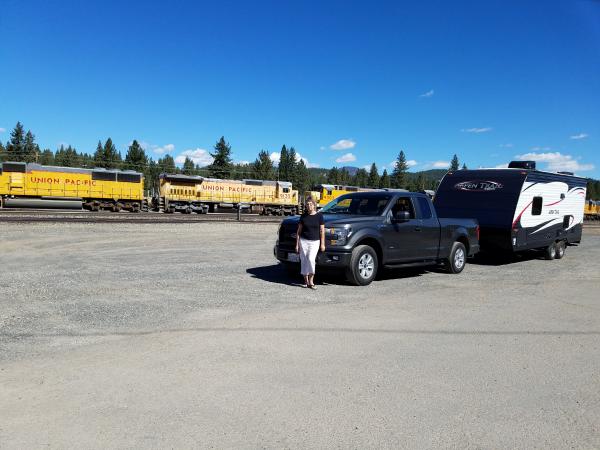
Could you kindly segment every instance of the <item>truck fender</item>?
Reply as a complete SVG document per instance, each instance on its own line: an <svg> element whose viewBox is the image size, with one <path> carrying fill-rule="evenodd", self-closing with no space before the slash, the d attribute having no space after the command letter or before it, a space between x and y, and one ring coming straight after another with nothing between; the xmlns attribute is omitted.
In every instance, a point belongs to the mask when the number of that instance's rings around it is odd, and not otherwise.
<svg viewBox="0 0 600 450"><path fill-rule="evenodd" d="M359 242L367 241L376 242L377 247L375 249L379 259L379 264L385 264L384 257L385 253L383 240L381 234L374 228L366 228L358 231L352 234L348 244L353 248L357 246Z"/></svg>

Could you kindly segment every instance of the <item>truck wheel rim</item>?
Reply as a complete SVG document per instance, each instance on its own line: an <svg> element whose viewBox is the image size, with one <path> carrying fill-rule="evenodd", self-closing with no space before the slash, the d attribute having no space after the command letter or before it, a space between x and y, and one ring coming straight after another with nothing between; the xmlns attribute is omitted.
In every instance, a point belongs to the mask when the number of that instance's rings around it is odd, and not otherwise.
<svg viewBox="0 0 600 450"><path fill-rule="evenodd" d="M461 269L464 264L465 257L464 256L464 251L460 248L455 252L454 259L454 263L456 268Z"/></svg>
<svg viewBox="0 0 600 450"><path fill-rule="evenodd" d="M374 259L370 254L366 253L360 257L358 264L359 273L363 279L367 279L371 277L373 273L374 269Z"/></svg>

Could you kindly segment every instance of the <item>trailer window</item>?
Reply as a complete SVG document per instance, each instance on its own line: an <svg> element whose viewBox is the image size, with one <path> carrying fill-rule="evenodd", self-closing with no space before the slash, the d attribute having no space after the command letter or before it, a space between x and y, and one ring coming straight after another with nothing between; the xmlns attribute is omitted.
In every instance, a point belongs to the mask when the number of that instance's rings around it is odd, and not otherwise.
<svg viewBox="0 0 600 450"><path fill-rule="evenodd" d="M532 215L541 215L542 210L543 198L544 197L535 197L533 198L532 207Z"/></svg>

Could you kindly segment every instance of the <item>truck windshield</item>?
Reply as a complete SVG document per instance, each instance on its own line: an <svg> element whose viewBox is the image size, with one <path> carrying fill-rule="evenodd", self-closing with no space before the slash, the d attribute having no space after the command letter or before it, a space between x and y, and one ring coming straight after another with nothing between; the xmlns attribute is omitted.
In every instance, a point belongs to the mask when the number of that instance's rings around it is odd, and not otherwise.
<svg viewBox="0 0 600 450"><path fill-rule="evenodd" d="M327 214L365 215L381 215L389 202L391 197L390 195L367 195L363 196L355 194L350 194L341 196L335 199L322 208L321 212Z"/></svg>

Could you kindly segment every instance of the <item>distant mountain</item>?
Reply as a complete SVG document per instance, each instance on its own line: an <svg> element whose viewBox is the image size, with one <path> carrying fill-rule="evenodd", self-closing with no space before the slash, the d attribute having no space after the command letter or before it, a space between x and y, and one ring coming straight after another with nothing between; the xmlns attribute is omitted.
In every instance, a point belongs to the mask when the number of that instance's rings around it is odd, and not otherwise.
<svg viewBox="0 0 600 450"><path fill-rule="evenodd" d="M350 166L344 166L339 169L341 170L345 169L350 175L351 176L355 176L357 172L359 169L358 167Z"/></svg>

